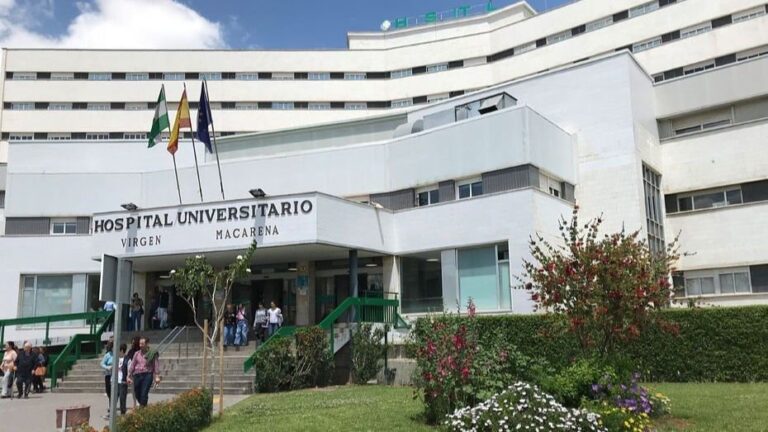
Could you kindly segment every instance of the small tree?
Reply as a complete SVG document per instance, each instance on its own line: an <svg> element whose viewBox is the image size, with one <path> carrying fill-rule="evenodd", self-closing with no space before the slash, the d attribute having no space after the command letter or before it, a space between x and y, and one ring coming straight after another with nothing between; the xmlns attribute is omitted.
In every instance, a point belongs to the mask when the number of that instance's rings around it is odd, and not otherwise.
<svg viewBox="0 0 768 432"><path fill-rule="evenodd" d="M204 327L199 318L198 310L201 306L198 298L209 297L211 306L212 331L205 335L211 351L215 353L216 341L220 331L218 324L223 318L226 309L226 305L234 283L245 278L250 271L250 263L257 246L255 240L242 255L238 255L235 261L222 269L217 270L209 263L204 255L199 255L187 258L183 267L171 271L171 278L174 283L179 294L192 309L195 325L203 332Z"/></svg>
<svg viewBox="0 0 768 432"><path fill-rule="evenodd" d="M654 253L640 237L639 230L628 234L623 231L598 238L602 218L592 220L581 226L578 217L578 206L575 206L570 223L563 218L558 225L564 245L554 246L539 235L529 243L534 262L524 261L525 274L529 281L525 288L533 291L532 298L539 308L565 315L568 328L576 337L583 351L605 357L613 354L620 344L638 337L649 325L656 324L664 329L674 331L674 327L660 319L656 311L669 305L674 292L669 280L673 262L677 260L677 240L668 245L666 251Z"/></svg>

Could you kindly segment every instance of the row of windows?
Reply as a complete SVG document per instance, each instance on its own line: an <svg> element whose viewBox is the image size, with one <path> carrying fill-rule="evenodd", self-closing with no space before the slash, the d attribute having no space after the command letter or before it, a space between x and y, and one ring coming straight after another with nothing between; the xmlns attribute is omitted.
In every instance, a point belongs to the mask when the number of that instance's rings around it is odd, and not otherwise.
<svg viewBox="0 0 768 432"><path fill-rule="evenodd" d="M402 108L418 104L431 103L464 94L464 90L390 101L324 102L325 101L305 102L284 101L266 102L262 101L254 102L210 102L211 109L218 110L254 110L261 109L284 110L302 109L315 110L326 110L337 109L354 110ZM3 108L7 110L39 110L58 111L81 110L103 111L116 110L154 110L156 103L152 102L18 102L5 102ZM178 109L178 103L168 103L168 109L172 111ZM198 102L189 102L190 109L198 109Z"/></svg>
<svg viewBox="0 0 768 432"><path fill-rule="evenodd" d="M86 140L95 140L99 141L114 140L147 140L147 132L67 132L57 133L7 132L1 134L3 140L14 141L48 140L53 141ZM216 131L216 136L229 136L238 133L250 133L245 131L239 132L220 132ZM192 132L182 132L181 134L184 139L191 139ZM160 137L168 140L169 133L164 131Z"/></svg>
<svg viewBox="0 0 768 432"><path fill-rule="evenodd" d="M768 265L754 265L747 267L726 268L679 272L672 274L676 297L691 297L712 296L733 295L768 292Z"/></svg>
<svg viewBox="0 0 768 432"><path fill-rule="evenodd" d="M719 188L665 195L665 201L666 213L671 214L731 206L755 202L761 202L768 201L768 180L758 181L726 186Z"/></svg>
<svg viewBox="0 0 768 432"><path fill-rule="evenodd" d="M218 80L327 80L335 79L353 80L402 78L419 74L440 72L464 66L464 59L448 62L384 72L196 72L190 73L178 72L10 72L6 74L6 79L23 80L48 79L53 80L94 80L98 81L119 80ZM485 60L491 62L528 52L541 47L566 40L587 32L595 31L621 21L650 13L660 8L684 0L655 0L579 26L487 56ZM768 8L768 4L719 18L709 22L672 32L617 49L629 49L635 52L646 50L674 40L694 36L724 25L741 22L765 15Z"/></svg>
<svg viewBox="0 0 768 432"><path fill-rule="evenodd" d="M758 120L768 119L768 96L743 100L728 105L711 108L666 119L658 120L659 135L661 139L666 139L703 132L731 125L742 124Z"/></svg>
<svg viewBox="0 0 768 432"><path fill-rule="evenodd" d="M652 75L655 82L660 82L671 79L689 75L724 66L734 63L746 61L755 58L768 55L768 45L759 47L730 54L684 66L672 69Z"/></svg>

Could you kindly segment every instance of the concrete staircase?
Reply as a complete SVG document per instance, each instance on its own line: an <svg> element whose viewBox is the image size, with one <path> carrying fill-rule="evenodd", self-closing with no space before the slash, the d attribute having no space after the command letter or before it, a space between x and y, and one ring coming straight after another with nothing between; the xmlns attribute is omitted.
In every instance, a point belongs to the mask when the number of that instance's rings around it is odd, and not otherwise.
<svg viewBox="0 0 768 432"><path fill-rule="evenodd" d="M177 394L201 385L202 371L202 342L191 344L172 344L160 357L162 382L151 391L166 394ZM65 393L104 393L104 375L100 366L101 356L97 359L79 360L61 381L54 392ZM240 348L240 352L231 347L225 352L224 359L223 389L225 394L249 394L253 393L254 372L243 373L243 363L254 350L253 341L249 346ZM207 385L210 389L213 381L213 389L218 393L219 385L219 359L215 361L214 370L210 371L211 360L209 356Z"/></svg>

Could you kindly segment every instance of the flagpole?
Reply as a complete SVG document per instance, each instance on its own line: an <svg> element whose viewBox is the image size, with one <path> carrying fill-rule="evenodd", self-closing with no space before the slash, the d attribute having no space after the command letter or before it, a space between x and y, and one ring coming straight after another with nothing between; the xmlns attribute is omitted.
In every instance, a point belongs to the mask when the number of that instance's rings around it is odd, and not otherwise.
<svg viewBox="0 0 768 432"><path fill-rule="evenodd" d="M172 154L174 167L175 176L177 185L177 189L179 200L180 205L183 205L180 189L180 185L176 163L175 154ZM168 113L167 104L167 95L163 101L165 105L165 110L166 114ZM163 94L165 97L164 84L165 83L161 84ZM170 121L167 127L170 133Z"/></svg>
<svg viewBox="0 0 768 432"><path fill-rule="evenodd" d="M212 136L213 144L216 157L218 172L220 180L220 184L222 199L225 200L225 194L224 192L222 176L220 164L216 140L214 123L212 119L213 118L209 118L211 124ZM203 86L204 84L209 107L210 107L210 96L207 85L207 80L203 80Z"/></svg>
<svg viewBox="0 0 768 432"><path fill-rule="evenodd" d="M199 169L198 160L196 152L194 136L194 131L192 130L191 119L190 117L190 124L189 126L191 134L192 145L194 156L196 170L200 195L201 203L204 202L202 189ZM184 92L186 95L186 82L183 83L184 88Z"/></svg>

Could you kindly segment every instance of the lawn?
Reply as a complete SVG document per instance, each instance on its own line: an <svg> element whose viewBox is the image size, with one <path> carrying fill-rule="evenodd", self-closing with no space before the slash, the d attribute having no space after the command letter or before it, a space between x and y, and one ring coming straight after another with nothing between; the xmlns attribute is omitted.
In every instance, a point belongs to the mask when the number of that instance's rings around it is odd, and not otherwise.
<svg viewBox="0 0 768 432"><path fill-rule="evenodd" d="M261 424L270 431L437 431L437 429L426 426L420 416L422 408L421 401L413 399L412 388L373 386L345 386L272 394L254 395L227 410L223 418L215 422L206 432L225 432L252 431ZM665 383L649 385L653 389L669 396L672 401L673 418L663 419L659 424L660 432L743 432L768 431L768 383L750 384L679 384Z"/></svg>

